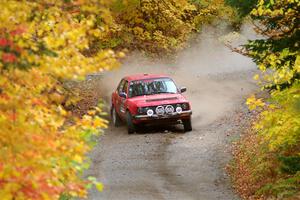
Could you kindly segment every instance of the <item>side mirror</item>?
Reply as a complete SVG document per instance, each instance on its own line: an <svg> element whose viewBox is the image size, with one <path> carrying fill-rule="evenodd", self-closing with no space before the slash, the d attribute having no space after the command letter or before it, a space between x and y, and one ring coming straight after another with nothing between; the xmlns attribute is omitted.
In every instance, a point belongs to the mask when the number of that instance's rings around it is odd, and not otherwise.
<svg viewBox="0 0 300 200"><path fill-rule="evenodd" d="M127 94L125 92L121 92L120 91L119 96L126 99L127 98Z"/></svg>
<svg viewBox="0 0 300 200"><path fill-rule="evenodd" d="M187 91L187 88L185 87L181 87L180 90L181 93L183 93Z"/></svg>

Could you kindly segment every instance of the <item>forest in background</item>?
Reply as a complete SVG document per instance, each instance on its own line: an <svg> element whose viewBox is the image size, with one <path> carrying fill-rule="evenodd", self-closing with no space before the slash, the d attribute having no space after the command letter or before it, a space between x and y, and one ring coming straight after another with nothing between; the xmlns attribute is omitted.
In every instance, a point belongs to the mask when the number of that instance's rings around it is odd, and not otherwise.
<svg viewBox="0 0 300 200"><path fill-rule="evenodd" d="M89 166L89 160L86 155L95 144L95 139L107 125L101 106L89 107L84 112L74 113L73 108L80 99L80 91L69 89L63 85L68 80L83 80L88 73L108 70L118 67L126 52L138 50L151 57L166 56L174 56L180 50L184 49L187 41L200 31L203 25L217 20L227 22L237 29L242 20L253 20L257 33L263 35L264 39L250 41L245 46L233 50L252 58L262 73L254 77L262 87L271 93L270 99L258 99L253 96L246 101L250 109L257 109L260 113L255 120L253 127L236 145L234 153L234 161L230 168L236 190L246 199L264 199L272 197L280 199L299 195L300 171L300 97L299 18L300 2L296 0L278 1L198 0L120 0L110 1L62 0L20 1L2 0L0 4L2 11L0 15L0 128L0 196L4 199L67 199L71 197L85 197L89 188L95 186L101 191L103 186L93 176L82 180L82 174Z"/></svg>

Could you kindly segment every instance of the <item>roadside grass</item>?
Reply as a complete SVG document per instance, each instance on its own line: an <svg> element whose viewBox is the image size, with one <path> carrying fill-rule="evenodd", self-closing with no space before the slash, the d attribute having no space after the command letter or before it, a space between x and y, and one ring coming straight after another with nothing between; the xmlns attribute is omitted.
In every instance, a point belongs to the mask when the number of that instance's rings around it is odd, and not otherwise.
<svg viewBox="0 0 300 200"><path fill-rule="evenodd" d="M300 199L300 177L298 157L296 158L291 158L287 157L281 158L275 153L265 152L266 145L262 137L250 128L238 141L233 143L233 159L229 164L227 168L228 171L231 176L234 188L243 199L250 200L269 200L286 199L293 200Z"/></svg>

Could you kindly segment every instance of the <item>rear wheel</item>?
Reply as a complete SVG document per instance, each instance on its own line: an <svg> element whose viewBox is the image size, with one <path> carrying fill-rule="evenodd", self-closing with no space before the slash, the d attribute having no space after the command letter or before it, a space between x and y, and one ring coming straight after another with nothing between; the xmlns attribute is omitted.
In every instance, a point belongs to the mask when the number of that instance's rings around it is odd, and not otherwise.
<svg viewBox="0 0 300 200"><path fill-rule="evenodd" d="M191 118L187 119L183 119L182 122L184 127L184 131L187 132L192 131L192 125Z"/></svg>
<svg viewBox="0 0 300 200"><path fill-rule="evenodd" d="M133 123L132 116L128 110L126 113L126 120L127 124L128 134L131 134L137 131L135 130L137 129L135 124Z"/></svg>
<svg viewBox="0 0 300 200"><path fill-rule="evenodd" d="M116 111L114 106L113 105L111 109L111 113L112 121L114 126L117 127L121 125L121 120L117 112Z"/></svg>

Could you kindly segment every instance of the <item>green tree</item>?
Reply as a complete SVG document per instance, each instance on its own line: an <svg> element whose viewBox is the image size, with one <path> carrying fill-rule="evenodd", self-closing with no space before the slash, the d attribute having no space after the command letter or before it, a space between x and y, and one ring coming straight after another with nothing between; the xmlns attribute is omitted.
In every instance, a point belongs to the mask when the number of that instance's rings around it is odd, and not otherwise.
<svg viewBox="0 0 300 200"><path fill-rule="evenodd" d="M257 99L253 96L246 101L250 109L254 109L258 107L262 108L257 120L254 124L252 134L246 136L241 142L236 151L236 164L233 168L237 171L234 172L236 186L246 199L252 198L259 199L266 199L269 197L277 199L283 199L295 195L299 195L300 187L300 111L299 107L300 103L300 52L299 47L300 29L299 25L300 21L300 0L272 1L259 0L256 7L251 12L251 16L254 22L256 32L264 38L250 41L241 49L242 53L251 57L261 71L261 75L254 76L264 88L270 90L270 97L265 104L261 99ZM240 174L245 175L245 179Z"/></svg>
<svg viewBox="0 0 300 200"><path fill-rule="evenodd" d="M242 18L246 16L254 9L257 4L258 0L225 0L225 3L228 5L233 7L237 9L238 13L238 15Z"/></svg>
<svg viewBox="0 0 300 200"><path fill-rule="evenodd" d="M300 78L300 73L296 60L299 55L299 45L300 31L299 27L300 21L300 4L298 0L278 1L268 1L260 0L257 7L251 13L251 17L255 20L254 23L256 25L255 29L257 33L263 35L265 39L260 39L251 41L244 47L247 53L259 67L260 70L264 73L267 69L271 70L264 74L264 81L267 81L266 88L275 89L280 89L291 86L294 82Z"/></svg>

